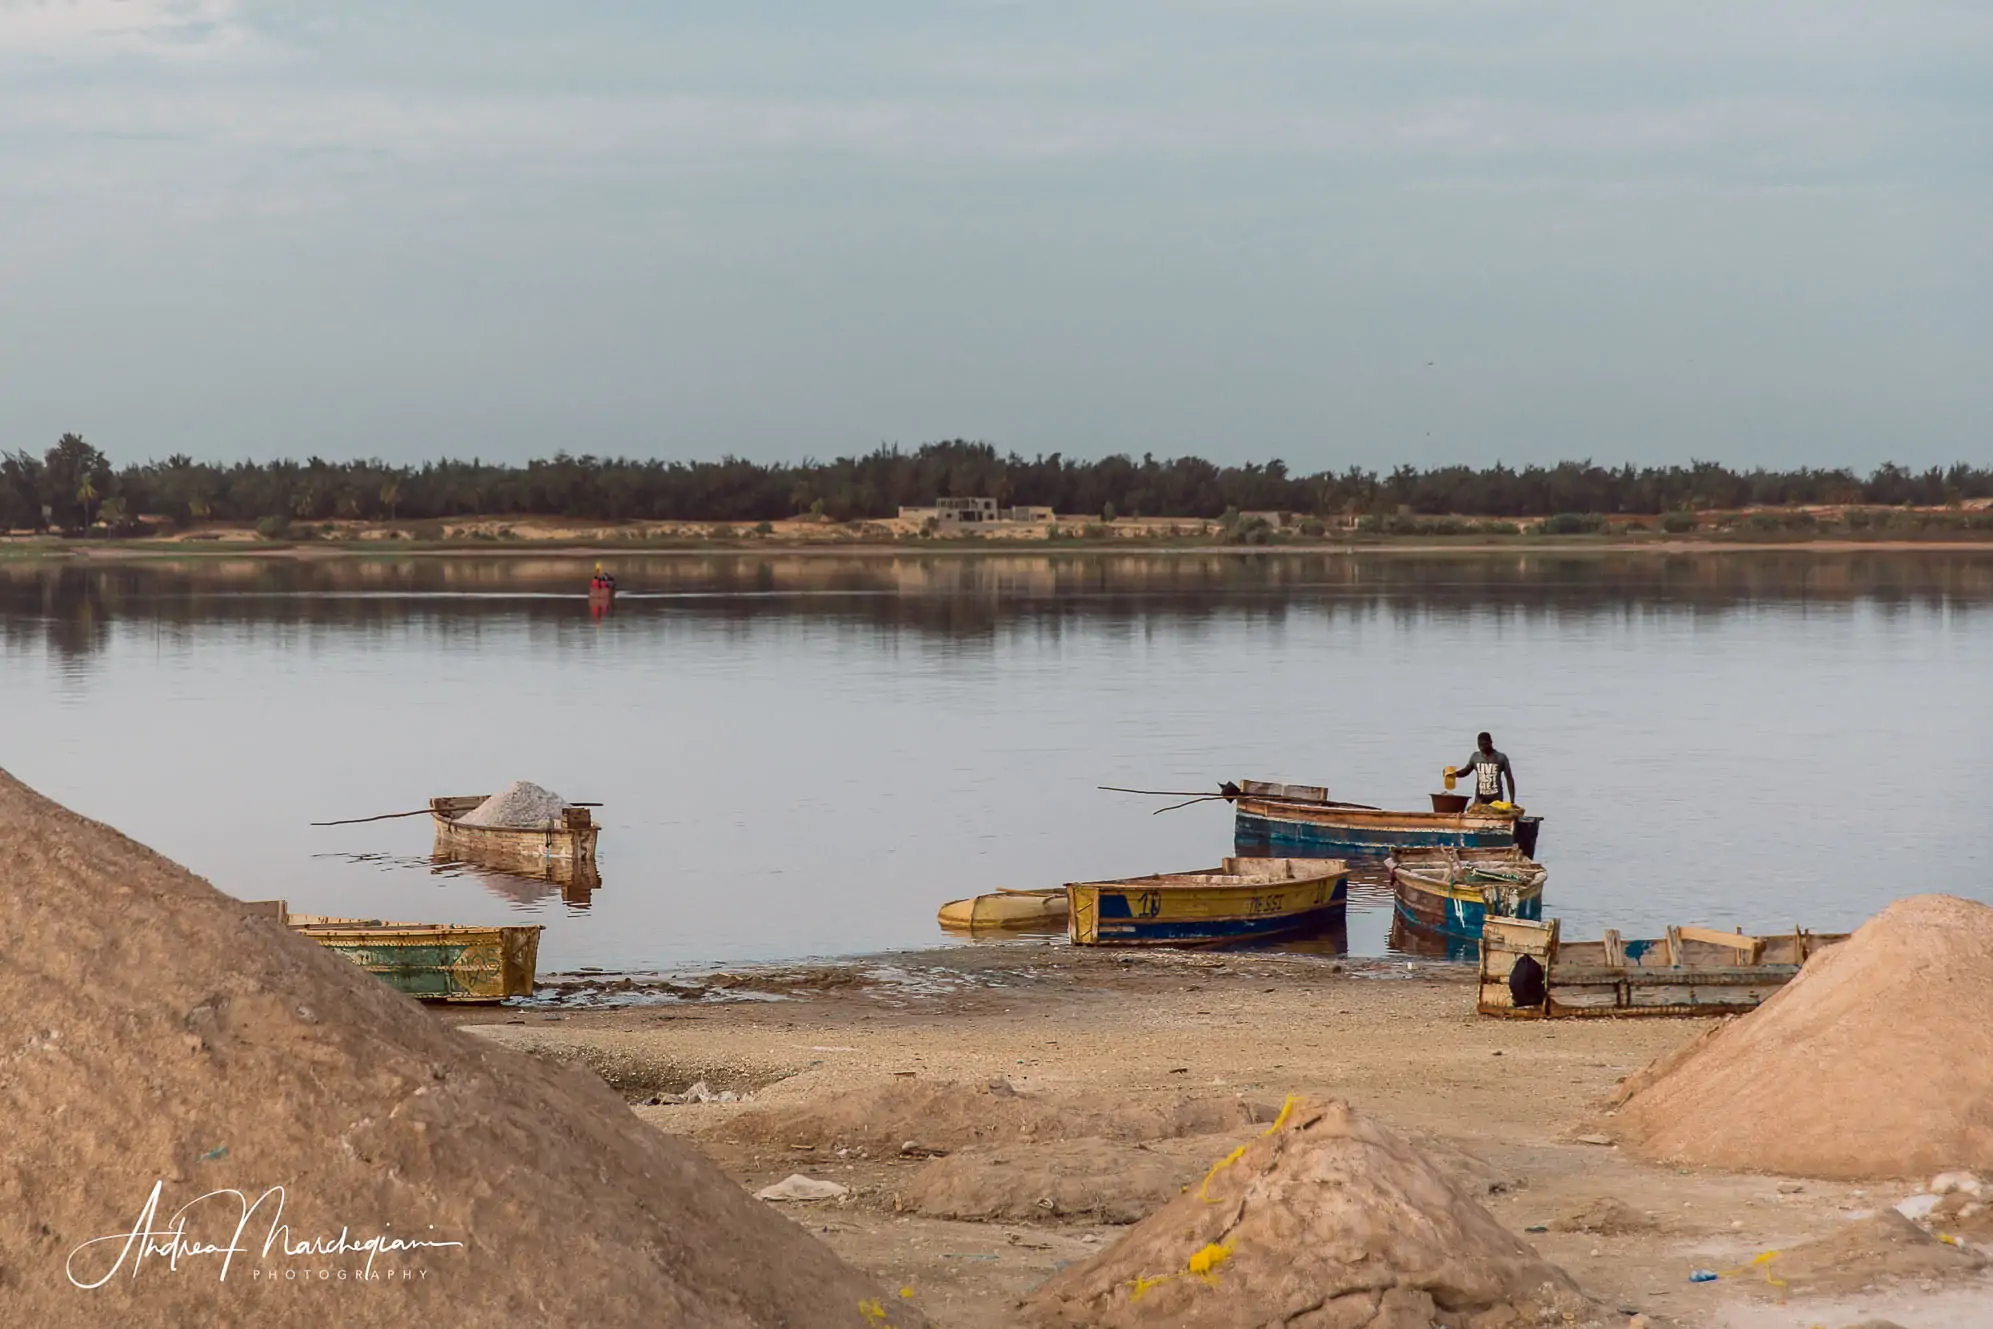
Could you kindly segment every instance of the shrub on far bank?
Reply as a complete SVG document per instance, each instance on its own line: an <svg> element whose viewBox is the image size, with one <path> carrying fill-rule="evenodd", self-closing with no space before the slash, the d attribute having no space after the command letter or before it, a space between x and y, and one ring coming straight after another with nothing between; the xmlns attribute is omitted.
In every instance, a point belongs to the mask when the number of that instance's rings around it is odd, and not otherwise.
<svg viewBox="0 0 1993 1329"><path fill-rule="evenodd" d="M1559 513L1543 520L1537 528L1537 533L1544 535L1563 536L1599 533L1605 526L1605 518L1599 514Z"/></svg>
<svg viewBox="0 0 1993 1329"><path fill-rule="evenodd" d="M1660 524L1663 531L1670 534L1684 534L1698 530L1699 522L1693 514L1685 512L1669 512L1661 518Z"/></svg>
<svg viewBox="0 0 1993 1329"><path fill-rule="evenodd" d="M275 541L288 538L291 533L291 524L288 517L281 515L271 515L259 519L255 525L256 534L263 539Z"/></svg>

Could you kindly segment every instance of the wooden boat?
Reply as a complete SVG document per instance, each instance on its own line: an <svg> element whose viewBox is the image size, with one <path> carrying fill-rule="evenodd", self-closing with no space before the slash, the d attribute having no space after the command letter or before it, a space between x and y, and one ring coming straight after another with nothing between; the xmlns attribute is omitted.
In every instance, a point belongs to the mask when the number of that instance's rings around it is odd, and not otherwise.
<svg viewBox="0 0 1993 1329"><path fill-rule="evenodd" d="M1541 896L1548 872L1514 845L1498 848L1468 849L1440 848L1400 848L1387 859L1397 913L1414 926L1478 942L1486 920L1491 917L1541 918Z"/></svg>
<svg viewBox="0 0 1993 1329"><path fill-rule="evenodd" d="M1260 939L1320 927L1344 910L1347 898L1347 864L1337 860L1300 860L1288 858L1226 858L1219 868L1067 885L1070 906L1067 933L1075 945L1195 944Z"/></svg>
<svg viewBox="0 0 1993 1329"><path fill-rule="evenodd" d="M603 610L613 607L617 588L613 584L607 585L591 583L588 594L589 603L592 609Z"/></svg>
<svg viewBox="0 0 1993 1329"><path fill-rule="evenodd" d="M1599 942L1562 942L1558 923L1490 917L1482 934L1478 1011L1488 1015L1531 1018L1587 1016L1721 1015L1752 1010L1797 974L1808 957L1848 936L1801 931L1758 936L1685 926L1668 928L1659 939L1624 939L1608 928ZM1519 963L1526 956L1542 971L1533 975Z"/></svg>
<svg viewBox="0 0 1993 1329"><path fill-rule="evenodd" d="M1067 891L1061 888L1034 890L1007 890L949 902L941 907L937 918L942 928L954 931L982 932L989 931L1027 932L1059 931L1066 927L1068 915Z"/></svg>
<svg viewBox="0 0 1993 1329"><path fill-rule="evenodd" d="M537 875L544 865L555 860L587 865L594 863L598 830L588 808L565 808L560 819L531 827L464 825L460 818L486 800L489 795L433 797L428 801L435 831L434 851L437 855L497 868L519 870Z"/></svg>
<svg viewBox="0 0 1993 1329"><path fill-rule="evenodd" d="M289 913L284 901L260 901L246 905L246 912L284 919L287 926L376 975L401 992L422 1000L462 1003L498 1002L511 997L530 996L534 990L540 925L475 926L400 922Z"/></svg>
<svg viewBox="0 0 1993 1329"><path fill-rule="evenodd" d="M1501 848L1519 844L1526 855L1533 855L1540 818L1527 817L1519 806L1474 805L1462 812L1394 811L1361 807L1329 800L1324 787L1241 780L1234 801L1236 850L1242 854L1283 854L1299 857L1378 857L1402 847Z"/></svg>

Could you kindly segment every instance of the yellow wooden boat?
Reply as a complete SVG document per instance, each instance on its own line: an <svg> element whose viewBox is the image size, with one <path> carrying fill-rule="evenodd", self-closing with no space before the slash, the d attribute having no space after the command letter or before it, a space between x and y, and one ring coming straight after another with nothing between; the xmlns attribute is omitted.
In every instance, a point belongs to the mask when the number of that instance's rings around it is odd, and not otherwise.
<svg viewBox="0 0 1993 1329"><path fill-rule="evenodd" d="M534 872L549 862L592 864L595 860L598 831L588 808L563 808L561 818L531 827L465 825L460 818L483 803L490 795L431 797L429 806L435 831L435 853L441 856L489 866Z"/></svg>
<svg viewBox="0 0 1993 1329"><path fill-rule="evenodd" d="M1228 858L1216 869L1069 884L1068 935L1075 945L1203 944L1261 939L1323 926L1346 907L1348 864L1339 859Z"/></svg>
<svg viewBox="0 0 1993 1329"><path fill-rule="evenodd" d="M417 999L455 1003L484 1003L533 994L541 925L484 926L414 923L289 913L284 901L258 901L245 906L248 913L283 919L287 926L383 979L391 986Z"/></svg>
<svg viewBox="0 0 1993 1329"><path fill-rule="evenodd" d="M981 932L986 931L1036 932L1064 930L1067 922L1068 906L1066 888L1032 890L1004 890L944 904L938 912L938 921L943 928L953 931Z"/></svg>

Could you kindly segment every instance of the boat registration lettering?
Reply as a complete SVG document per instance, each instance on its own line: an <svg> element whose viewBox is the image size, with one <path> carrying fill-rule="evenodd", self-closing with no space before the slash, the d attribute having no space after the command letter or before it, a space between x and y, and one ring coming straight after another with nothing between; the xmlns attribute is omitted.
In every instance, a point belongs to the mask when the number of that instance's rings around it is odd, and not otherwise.
<svg viewBox="0 0 1993 1329"><path fill-rule="evenodd" d="M1250 898L1248 912L1250 916L1262 916L1283 913L1286 907L1284 896L1277 895L1254 896Z"/></svg>
<svg viewBox="0 0 1993 1329"><path fill-rule="evenodd" d="M1150 919L1159 917L1162 911L1162 897L1160 892L1150 891L1138 893L1135 898L1134 915L1139 918Z"/></svg>

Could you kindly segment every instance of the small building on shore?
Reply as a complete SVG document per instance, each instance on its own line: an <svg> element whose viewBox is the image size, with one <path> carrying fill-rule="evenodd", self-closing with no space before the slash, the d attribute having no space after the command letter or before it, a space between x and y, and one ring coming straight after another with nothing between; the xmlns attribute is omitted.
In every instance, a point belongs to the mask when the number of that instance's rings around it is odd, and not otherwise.
<svg viewBox="0 0 1993 1329"><path fill-rule="evenodd" d="M1001 523L1053 521L1053 509L1048 506L1027 506L1000 508L994 498L971 497L965 498L946 497L937 499L932 506L902 506L899 510L899 520L920 524L932 521L937 531L949 532Z"/></svg>

